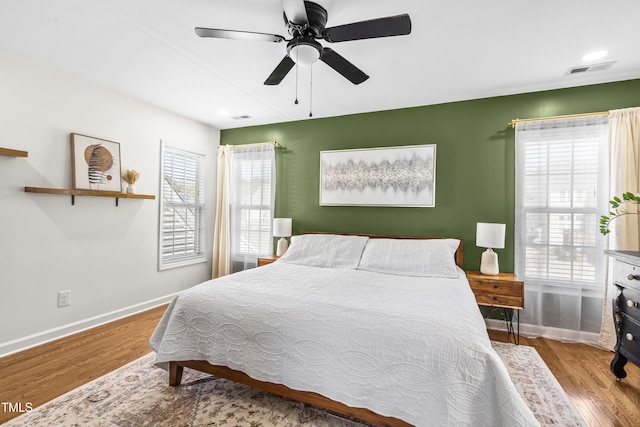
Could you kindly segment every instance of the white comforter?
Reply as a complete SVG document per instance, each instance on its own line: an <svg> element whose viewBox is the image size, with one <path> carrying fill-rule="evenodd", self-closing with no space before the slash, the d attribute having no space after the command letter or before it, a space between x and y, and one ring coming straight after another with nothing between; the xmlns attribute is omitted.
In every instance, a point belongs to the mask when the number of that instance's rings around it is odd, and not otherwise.
<svg viewBox="0 0 640 427"><path fill-rule="evenodd" d="M457 279L408 277L354 270L311 267L276 262L269 265L206 282L179 294L171 304L149 342L157 354L157 363L184 360L201 360L239 370L258 380L283 384L294 389L315 392L353 407L366 407L381 415L396 417L418 426L522 426L539 425L517 392L502 362L491 346L480 311L462 270Z"/></svg>

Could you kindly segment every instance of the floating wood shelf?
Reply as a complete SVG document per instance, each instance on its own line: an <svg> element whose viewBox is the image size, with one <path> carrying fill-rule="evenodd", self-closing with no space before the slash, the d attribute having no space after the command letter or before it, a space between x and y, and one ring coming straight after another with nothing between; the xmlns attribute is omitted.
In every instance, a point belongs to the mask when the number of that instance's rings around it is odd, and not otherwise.
<svg viewBox="0 0 640 427"><path fill-rule="evenodd" d="M5 148L0 147L0 155L12 157L28 157L28 152L24 151Z"/></svg>
<svg viewBox="0 0 640 427"><path fill-rule="evenodd" d="M155 195L135 194L106 191L85 190L77 189L59 189L53 188L31 187L25 187L25 192L45 194L54 194L67 195L71 196L72 204L73 206L75 203L75 196L83 196L104 197L115 198L115 203L118 207L118 200L121 198L146 199L155 200Z"/></svg>

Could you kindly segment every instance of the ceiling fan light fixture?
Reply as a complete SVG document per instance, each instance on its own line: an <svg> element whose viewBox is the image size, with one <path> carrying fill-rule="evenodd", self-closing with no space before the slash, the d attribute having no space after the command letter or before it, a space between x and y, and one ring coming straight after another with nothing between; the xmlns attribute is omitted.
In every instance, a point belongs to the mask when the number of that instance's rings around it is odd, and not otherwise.
<svg viewBox="0 0 640 427"><path fill-rule="evenodd" d="M314 40L301 38L301 39L292 40L288 46L288 56L297 64L303 66L309 66L311 65L321 58L323 50L320 44Z"/></svg>

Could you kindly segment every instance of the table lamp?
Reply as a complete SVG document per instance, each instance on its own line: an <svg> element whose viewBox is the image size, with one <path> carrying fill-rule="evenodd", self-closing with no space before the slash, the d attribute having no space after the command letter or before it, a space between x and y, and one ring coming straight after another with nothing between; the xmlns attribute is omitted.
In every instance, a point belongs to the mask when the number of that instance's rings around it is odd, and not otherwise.
<svg viewBox="0 0 640 427"><path fill-rule="evenodd" d="M489 275L499 275L498 255L492 249L500 249L504 248L505 242L505 236L506 224L487 223L477 223L476 246L487 248L482 255L480 271L482 274Z"/></svg>
<svg viewBox="0 0 640 427"><path fill-rule="evenodd" d="M288 248L288 242L286 238L292 235L292 218L274 218L273 229L273 233L274 237L280 237L280 238L277 244L277 249L276 254L278 257L284 254Z"/></svg>

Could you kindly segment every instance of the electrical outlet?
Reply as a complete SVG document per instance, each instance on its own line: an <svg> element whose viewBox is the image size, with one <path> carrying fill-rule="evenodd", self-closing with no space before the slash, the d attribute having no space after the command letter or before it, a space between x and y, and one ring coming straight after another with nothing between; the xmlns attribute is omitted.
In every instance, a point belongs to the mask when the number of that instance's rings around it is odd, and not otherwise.
<svg viewBox="0 0 640 427"><path fill-rule="evenodd" d="M70 306L70 290L66 290L68 291L59 291L58 294L58 307Z"/></svg>

